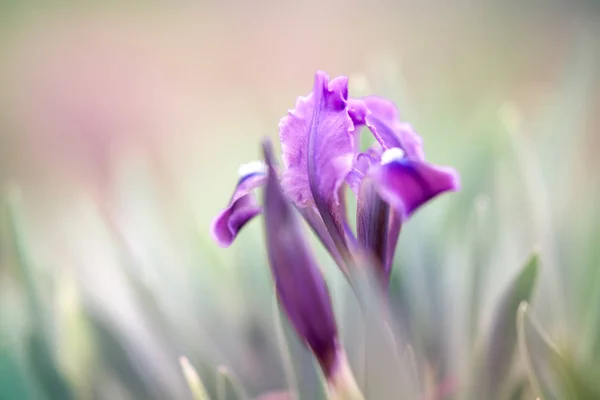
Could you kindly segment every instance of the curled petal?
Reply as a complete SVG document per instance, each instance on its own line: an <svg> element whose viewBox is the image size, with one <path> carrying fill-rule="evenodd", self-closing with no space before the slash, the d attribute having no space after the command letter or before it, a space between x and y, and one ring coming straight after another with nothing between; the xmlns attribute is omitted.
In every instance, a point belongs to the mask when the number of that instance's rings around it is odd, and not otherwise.
<svg viewBox="0 0 600 400"><path fill-rule="evenodd" d="M379 194L397 213L401 221L405 220L420 207L443 192L450 191L455 191L459 189L459 176L453 168L441 167L425 162L408 158L401 158L373 167L369 172L369 176L375 183Z"/></svg>
<svg viewBox="0 0 600 400"><path fill-rule="evenodd" d="M230 246L243 226L256 216L261 213L261 207L257 204L256 199L252 191L257 188L265 184L267 178L266 173L259 171L253 171L240 178L236 187L233 195L227 207L220 214L215 217L211 226L211 232L214 239L220 247L226 247Z"/></svg>
<svg viewBox="0 0 600 400"><path fill-rule="evenodd" d="M269 167L267 184L264 193L264 210L267 251L278 298L290 322L300 337L311 350L319 362L326 377L331 374L337 360L338 348L337 329L330 297L326 283L307 244L293 207L284 196L272 164L271 146L266 142L263 146L266 162Z"/></svg>
<svg viewBox="0 0 600 400"><path fill-rule="evenodd" d="M370 166L376 164L380 161L381 155L381 149L376 147L371 147L365 152L357 154L356 160L352 169L346 178L346 181L353 192L358 196L361 183Z"/></svg>
<svg viewBox="0 0 600 400"><path fill-rule="evenodd" d="M330 81L324 72L318 71L315 76L313 92L305 97L299 97L293 110L289 110L289 115L281 119L279 126L283 161L285 168L282 177L281 185L288 196L298 207L305 207L313 205L320 199L328 203L338 203L338 191L352 165L354 154L354 125L348 114L347 106L348 84L346 77L338 77Z"/></svg>
<svg viewBox="0 0 600 400"><path fill-rule="evenodd" d="M420 160L424 160L424 154L422 146L422 140L409 124L400 122L399 114L395 105L390 100L375 96L368 96L358 99L353 99L349 101L349 106L350 114L355 125L366 125L384 149L396 148L400 148L406 153L408 157Z"/></svg>

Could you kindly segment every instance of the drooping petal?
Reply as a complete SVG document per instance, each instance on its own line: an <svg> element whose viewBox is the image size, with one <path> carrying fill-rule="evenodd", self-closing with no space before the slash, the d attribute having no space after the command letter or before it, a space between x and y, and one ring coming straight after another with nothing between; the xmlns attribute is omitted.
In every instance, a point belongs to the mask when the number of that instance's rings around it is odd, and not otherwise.
<svg viewBox="0 0 600 400"><path fill-rule="evenodd" d="M294 209L285 197L273 167L270 143L266 142L263 146L266 161L269 168L267 184L264 193L264 209L267 251L278 298L293 327L318 360L326 377L331 375L335 367L339 348L336 324L328 288L303 235Z"/></svg>
<svg viewBox="0 0 600 400"><path fill-rule="evenodd" d="M257 204L255 196L252 192L255 189L264 185L267 178L265 170L258 164L253 163L240 167L240 175L242 175L237 184L231 199L227 207L218 215L214 219L211 226L211 232L214 239L220 247L227 247L231 245L240 230L253 218L261 213L261 207Z"/></svg>
<svg viewBox="0 0 600 400"><path fill-rule="evenodd" d="M369 178L375 182L379 195L397 212L400 219L404 221L420 207L435 197L447 191L457 191L460 185L458 175L454 169L446 167L440 167L423 161L412 159L408 157L389 159L384 152L382 158L383 164L372 167L369 171Z"/></svg>
<svg viewBox="0 0 600 400"><path fill-rule="evenodd" d="M375 96L367 96L362 98L349 100L349 113L356 126L366 125L384 149L400 148L406 153L408 157L420 160L424 160L424 154L422 146L422 140L409 124L400 121L398 111L393 102L383 98Z"/></svg>
<svg viewBox="0 0 600 400"><path fill-rule="evenodd" d="M330 203L338 203L338 192L347 174L351 169L355 152L354 125L348 114L347 104L348 88L347 77L337 77L330 81L328 75L319 70L316 74L312 93L305 97L299 97L293 110L289 110L289 115L281 119L279 126L283 161L285 169L282 176L281 184L288 197L299 207L315 206L315 199Z"/></svg>

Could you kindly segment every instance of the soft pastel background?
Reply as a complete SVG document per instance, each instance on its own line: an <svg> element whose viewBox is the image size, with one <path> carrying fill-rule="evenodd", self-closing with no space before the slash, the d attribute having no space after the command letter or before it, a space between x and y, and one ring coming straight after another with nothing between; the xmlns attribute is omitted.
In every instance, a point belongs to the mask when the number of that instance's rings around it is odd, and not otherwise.
<svg viewBox="0 0 600 400"><path fill-rule="evenodd" d="M321 397L319 377L311 360L276 312L259 219L248 226L230 249L220 249L210 240L209 221L228 201L240 164L259 158L259 140L266 135L276 139L278 122L299 96L309 93L315 69L350 76L351 95L374 93L390 97L423 137L428 158L435 163L454 166L462 175L463 189L423 208L402 230L392 290L400 327L393 337L411 337L412 381L426 399L465 398L477 376L478 349L491 339L500 298L533 251L541 258L531 302L532 313L566 359L575 382L600 380L600 133L600 4L595 1L427 1L308 1L300 2L270 1L77 3L0 1L0 183L3 203L0 218L0 399L191 399L178 359L186 355L198 371L211 397L221 400L297 386L303 400ZM315 244L330 283L351 362L362 387L373 372L383 383L372 399L394 399L406 390L381 340L372 351L371 364L360 358L362 322L344 281L324 252ZM529 367L514 346L507 345L506 392L475 398L534 398L535 389L527 379ZM514 343L515 311L499 337ZM598 398L589 392L577 390L573 398Z"/></svg>

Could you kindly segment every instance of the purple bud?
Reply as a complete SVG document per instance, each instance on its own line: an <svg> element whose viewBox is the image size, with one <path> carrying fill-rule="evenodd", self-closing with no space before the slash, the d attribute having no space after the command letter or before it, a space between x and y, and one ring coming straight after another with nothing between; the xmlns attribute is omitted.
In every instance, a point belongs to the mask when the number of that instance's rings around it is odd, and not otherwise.
<svg viewBox="0 0 600 400"><path fill-rule="evenodd" d="M273 163L273 158L270 142L264 142L263 147L265 160L268 167L268 176L264 196L264 210L267 250L278 299L296 332L317 358L326 377L334 373L336 368L339 348L336 324L328 288L303 235L295 209L283 194Z"/></svg>

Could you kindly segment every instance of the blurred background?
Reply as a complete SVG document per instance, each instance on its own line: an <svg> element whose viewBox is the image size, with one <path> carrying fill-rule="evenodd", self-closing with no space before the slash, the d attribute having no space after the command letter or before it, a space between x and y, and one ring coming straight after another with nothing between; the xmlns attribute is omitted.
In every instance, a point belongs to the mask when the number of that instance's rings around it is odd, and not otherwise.
<svg viewBox="0 0 600 400"><path fill-rule="evenodd" d="M575 372L575 382L600 379L600 177L600 4L595 1L478 1L436 2L311 0L303 2L270 1L77 3L0 2L0 182L2 198L0 217L0 400L41 399L192 399L180 369L179 356L188 356L213 399L243 398L295 386L304 400L322 397L317 371L276 308L263 242L261 220L251 222L230 249L219 249L208 234L211 220L227 203L235 185L239 165L260 158L259 140L266 135L276 140L278 121L294 106L296 97L310 93L315 69L350 77L351 95L378 94L392 99L424 140L426 154L433 163L454 166L461 174L462 190L426 206L402 230L391 291L400 328L391 335L410 339L414 379L423 399L467 398L481 347L494 338L495 315L507 289L533 251L541 261L530 299L532 312ZM364 387L367 373L356 346L369 340L356 337L363 324L344 279L322 249L314 244L331 287L342 333L357 380ZM499 398L534 398L535 389L527 379L529 365L516 355L514 316L500 337L512 338L504 352L515 355L494 373L506 375L506 391ZM370 399L398 399L399 383L390 377ZM390 359L368 366L384 378L395 375ZM598 398L586 391L572 398Z"/></svg>

